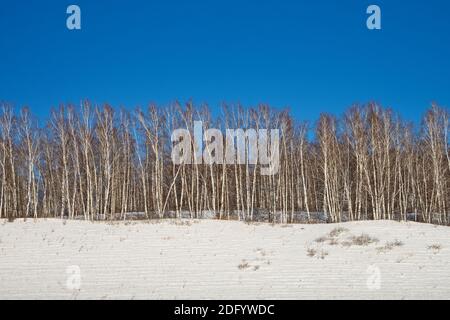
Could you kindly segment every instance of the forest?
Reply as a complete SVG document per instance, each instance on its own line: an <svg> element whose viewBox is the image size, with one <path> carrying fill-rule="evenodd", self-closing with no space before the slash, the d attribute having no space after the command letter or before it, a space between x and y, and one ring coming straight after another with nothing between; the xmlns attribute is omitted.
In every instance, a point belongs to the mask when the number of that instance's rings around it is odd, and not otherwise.
<svg viewBox="0 0 450 320"><path fill-rule="evenodd" d="M149 105L146 109L120 109L83 101L80 106L66 105L53 110L46 120L39 119L27 108L18 109L7 103L0 104L0 218L12 220L19 218L55 218L97 220L127 219L131 213L140 213L144 219L179 218L199 218L208 212L213 218L257 221L263 216L269 222L290 223L298 221L299 214L306 218L306 222L313 222L318 213L325 214L327 222L363 220L406 220L449 225L450 199L449 110L432 104L418 123L407 122L392 110L373 103L351 106L341 115L322 114L315 122L301 122L292 117L290 112L265 105L249 108L238 105L223 105L219 111L204 105L174 103L166 106ZM231 164L205 164L173 163L171 157L172 146L171 133L180 127L193 133L194 121L202 121L204 128L280 129L279 171L273 175L260 175L261 165L257 163Z"/></svg>

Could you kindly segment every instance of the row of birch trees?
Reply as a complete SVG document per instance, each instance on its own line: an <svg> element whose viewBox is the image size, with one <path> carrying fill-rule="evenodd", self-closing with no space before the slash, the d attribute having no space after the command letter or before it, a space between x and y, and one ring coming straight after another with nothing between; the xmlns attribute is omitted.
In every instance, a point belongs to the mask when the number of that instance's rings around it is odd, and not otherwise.
<svg viewBox="0 0 450 320"><path fill-rule="evenodd" d="M421 123L415 125L404 121L393 111L374 104L350 107L341 117L323 113L315 123L298 122L285 110L277 110L264 105L253 108L226 105L214 117L207 105L173 104L164 108L151 105L144 110L117 110L107 105L95 106L86 101L80 106L63 106L53 111L45 123L39 122L27 108L16 110L7 104L2 104L0 112L0 218L48 217L82 218L87 220L106 219L123 219L131 212L141 212L146 218L185 217L198 218L206 211L221 219L254 220L263 211L269 219L292 223L300 212L308 217L318 212L326 213L330 222L369 219L410 219L441 224L449 224L450 200L449 111L434 104L423 116ZM194 122L201 120L204 128L276 129L280 130L279 169L276 175L260 175L261 164L241 164L173 164L171 157L172 147L171 134L175 129L184 128L193 134Z"/></svg>

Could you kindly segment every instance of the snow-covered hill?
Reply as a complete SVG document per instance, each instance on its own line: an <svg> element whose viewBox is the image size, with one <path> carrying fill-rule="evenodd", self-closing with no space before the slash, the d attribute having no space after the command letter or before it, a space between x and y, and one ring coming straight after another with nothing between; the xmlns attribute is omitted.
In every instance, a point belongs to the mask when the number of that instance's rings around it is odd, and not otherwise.
<svg viewBox="0 0 450 320"><path fill-rule="evenodd" d="M450 299L450 228L409 222L371 221L340 224L292 225L248 224L243 222L207 220L199 221L179 220L97 223L78 221L44 220L7 222L0 219L0 298L77 299L91 298L106 299L178 298L183 299L345 299L349 298L364 299Z"/></svg>

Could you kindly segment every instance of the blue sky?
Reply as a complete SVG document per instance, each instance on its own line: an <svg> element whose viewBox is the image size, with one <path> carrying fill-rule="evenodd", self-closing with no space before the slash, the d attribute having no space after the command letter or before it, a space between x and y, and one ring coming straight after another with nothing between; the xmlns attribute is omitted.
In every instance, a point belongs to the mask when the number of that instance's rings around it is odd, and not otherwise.
<svg viewBox="0 0 450 320"><path fill-rule="evenodd" d="M70 1L17 0L0 2L0 100L10 102L17 106L28 105L38 116L46 116L50 108L62 103L77 103L86 97L94 102L130 107L144 106L151 102L166 104L176 100L184 102L190 99L197 103L206 102L216 108L221 102L240 103L250 106L265 102L276 107L289 107L297 119L315 120L321 111L339 114L351 104L374 100L399 112L405 119L418 120L433 100L446 107L450 106L450 2L446 0L385 1L343 0L292 1L274 0L224 0L108 1L76 0ZM366 27L366 7L371 4L380 5L382 12L382 31L369 31ZM74 3L81 7L82 31L69 31L66 27L66 7Z"/></svg>

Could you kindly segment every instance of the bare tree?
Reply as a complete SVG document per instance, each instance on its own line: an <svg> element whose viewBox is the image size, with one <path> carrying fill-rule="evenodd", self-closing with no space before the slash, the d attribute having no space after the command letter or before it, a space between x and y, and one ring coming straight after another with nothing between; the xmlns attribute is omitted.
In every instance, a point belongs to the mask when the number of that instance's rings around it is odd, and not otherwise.
<svg viewBox="0 0 450 320"><path fill-rule="evenodd" d="M221 219L264 220L282 222L298 222L304 211L309 221L315 219L320 211L327 213L330 221L373 219L410 219L441 224L449 224L450 178L449 118L448 109L433 105L424 116L419 131L413 124L405 122L391 110L373 103L363 106L353 106L341 117L323 113L315 127L296 122L286 110L273 109L266 105L250 108L224 105L220 116L215 118L207 105L196 106L192 103L182 106L176 103L165 108L152 105L144 112L140 110L115 112L111 106L92 107L87 100L80 107L64 106L53 112L49 122L42 127L26 107L16 114L11 106L3 103L0 115L0 217L83 217L87 220L126 218L130 212L144 212L147 217L184 216L187 211L191 218L199 218L208 210ZM248 134L247 129L280 129L279 171L272 175L260 175L264 165L251 157L250 147L257 147L270 156L271 148ZM171 133L178 128L185 128L190 133L191 159L180 164L171 163ZM239 129L234 136L225 135L220 142L224 148L234 148L234 164L223 162L225 155L216 154L213 144L215 137L208 129L216 129L224 133L226 129ZM216 157L216 161L202 163L203 156ZM198 124L200 120L202 136L198 137Z"/></svg>

